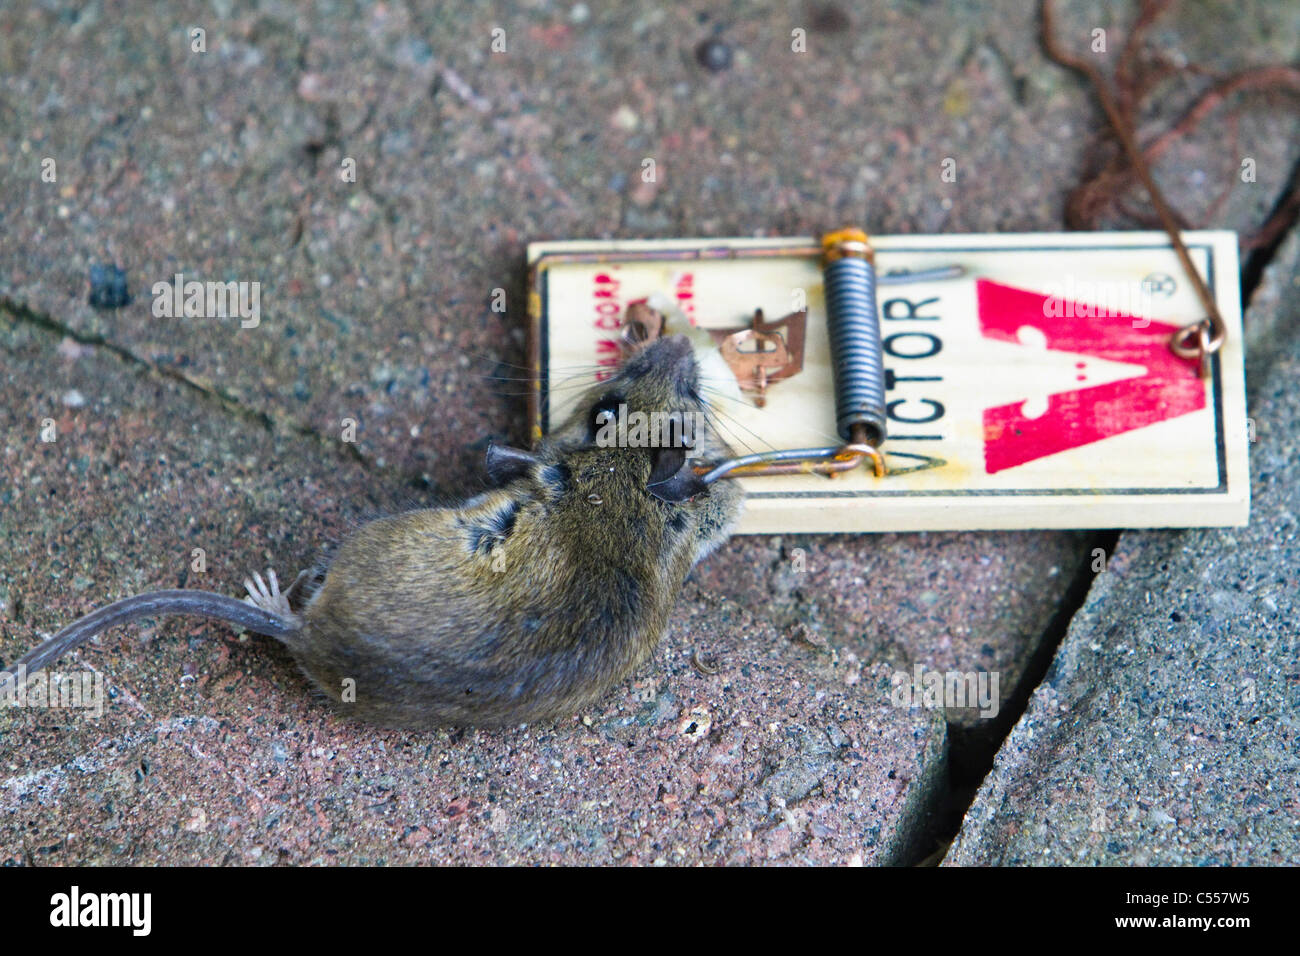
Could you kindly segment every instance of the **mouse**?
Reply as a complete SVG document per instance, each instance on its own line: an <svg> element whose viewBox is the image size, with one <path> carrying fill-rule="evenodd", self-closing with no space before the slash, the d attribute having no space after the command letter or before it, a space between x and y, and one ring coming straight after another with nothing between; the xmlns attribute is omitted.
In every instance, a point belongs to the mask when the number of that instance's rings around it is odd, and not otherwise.
<svg viewBox="0 0 1300 956"><path fill-rule="evenodd" d="M314 687L340 712L375 725L415 730L462 726L497 727L562 718L600 700L649 657L667 628L670 611L690 569L727 539L743 508L743 492L736 481L701 482L695 462L729 458L730 450L711 424L693 346L684 335L669 335L634 350L611 377L586 389L567 418L531 451L491 444L485 457L490 489L454 506L410 510L366 522L344 539L327 561L303 571L283 592L274 570L246 578L247 598L193 589L160 590L122 599L75 621L20 658L0 679L13 682L46 666L108 628L145 618L184 614L223 621L281 642ZM694 426L619 432L613 425L639 414Z"/></svg>

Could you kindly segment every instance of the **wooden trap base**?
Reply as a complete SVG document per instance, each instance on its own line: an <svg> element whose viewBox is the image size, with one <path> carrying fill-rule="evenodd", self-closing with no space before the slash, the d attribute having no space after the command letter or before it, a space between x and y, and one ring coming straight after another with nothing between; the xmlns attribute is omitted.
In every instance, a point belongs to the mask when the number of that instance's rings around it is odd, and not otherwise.
<svg viewBox="0 0 1300 956"><path fill-rule="evenodd" d="M740 478L748 495L741 533L1212 526L1246 524L1249 507L1246 418L1236 235L1203 230L1183 236L1228 325L1228 343L1212 357L1207 378L1168 349L1168 338L1178 327L1202 318L1196 297L1163 233L1100 233L873 237L877 274L961 266L959 278L878 287L889 413L888 475L877 478L865 467L832 478L805 475ZM541 379L533 416L537 436L563 417L577 389L549 391L576 367L617 363L619 328L628 304L650 297L670 305L667 332L747 326L757 307L772 319L807 308L801 369L767 387L762 407L731 383L733 396L717 402L725 437L737 453L838 443L821 267L813 239L544 242L529 246L534 358Z"/></svg>

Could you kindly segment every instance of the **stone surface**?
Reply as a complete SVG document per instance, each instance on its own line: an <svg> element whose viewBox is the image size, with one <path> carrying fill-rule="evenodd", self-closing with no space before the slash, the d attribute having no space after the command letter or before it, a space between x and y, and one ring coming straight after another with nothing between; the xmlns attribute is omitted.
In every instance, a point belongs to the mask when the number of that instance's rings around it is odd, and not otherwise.
<svg viewBox="0 0 1300 956"><path fill-rule="evenodd" d="M901 0L864 11L846 4L719 3L706 10L532 2L509 9L480 5L264 4L9 5L0 10L0 414L6 437L0 520L0 658L12 659L37 636L114 597L184 582L193 546L208 549L212 583L230 591L248 567L296 565L366 515L474 491L489 437L526 441L517 365L524 360L524 243L547 238L810 234L848 221L895 232L1055 230L1098 115L1082 82L1041 55L1032 6L1008 0L976 8ZM0 844L8 858L69 862L366 859L894 860L907 857L946 769L944 726L931 715L888 709L888 671L909 666L998 670L1003 698L1017 690L1064 597L1086 571L1089 535L1021 534L739 539L701 568L684 595L665 649L593 721L496 735L398 736L347 726L322 713L274 645L235 643L222 628L187 622L111 634L69 666L94 665L118 695L99 724L26 713L6 719L0 750L7 818ZM1295 57L1286 3L1239 4L1240 33L1211 16L1170 23L1159 38L1213 69ZM261 323L154 317L152 285L179 272L187 279L260 282ZM1287 176L1281 162L1292 139L1283 120L1242 120L1242 139L1259 159L1258 189L1236 188L1213 224L1248 229ZM1172 152L1161 174L1203 185L1236 163L1190 150ZM132 302L114 310L89 305L93 268L122 267ZM672 692L662 720L641 724L630 698L649 679ZM709 707L717 743L687 744L673 734L693 706ZM1076 27L1121 21L1109 5L1070 5ZM714 73L695 54L711 37L730 46L731 65ZM723 667L706 681L682 663L689 643ZM781 730L753 718L760 701L788 700ZM705 756L723 743L740 755L712 780ZM61 443L41 448L34 437L44 417L57 421ZM844 712L848 747L820 740ZM358 422L356 445L340 446L345 418ZM192 52L189 29L206 29L206 53ZM807 53L791 51L793 29L807 29ZM643 159L656 159L657 182L640 181ZM947 157L957 160L957 183L939 179ZM506 290L507 313L491 311L494 289ZM57 182L41 180L45 158L56 160ZM594 788L613 803L582 810ZM806 551L807 571L792 571L793 549ZM346 159L356 160L357 183L340 178ZM954 730L981 726L954 712ZM593 785L596 755L609 774ZM489 47L499 26L506 52Z"/></svg>
<svg viewBox="0 0 1300 956"><path fill-rule="evenodd" d="M913 859L946 783L946 731L941 715L889 705L889 668L796 640L725 596L690 585L656 657L599 707L556 724L497 732L394 733L350 723L329 713L272 640L235 636L223 625L185 619L113 630L50 668L50 673L99 677L106 698L103 712L0 707L0 862L21 863L750 863L887 864ZM162 587L189 586L234 593L245 570L272 564L287 572L310 561L318 546L370 512L401 506L400 486L313 435L278 433L261 420L234 413L220 400L102 347L80 345L31 320L0 312L0 426L7 438L0 473L0 658L10 662L42 636L111 599ZM202 549L206 572L194 572L195 548Z"/></svg>
<svg viewBox="0 0 1300 956"><path fill-rule="evenodd" d="M1220 101L1189 134L1173 141L1151 164L1155 181L1188 228L1233 228L1248 238L1264 222L1295 170L1294 144L1300 136L1300 114L1293 107L1293 92L1255 89ZM1170 6L1145 35L1148 49L1158 51L1167 67L1198 69L1206 66L1217 77L1257 67L1294 63L1300 52L1300 7L1284 2L1233 5L1185 1ZM1056 0L1057 32L1063 47L1092 59L1108 78L1113 79L1137 5ZM1142 100L1137 119L1139 142L1148 143L1181 120L1209 83L1192 72L1156 85ZM1162 228L1142 189L1133 182L1123 191L1121 202L1102 211L1091 227L1100 229ZM1083 144L1086 169L1109 158L1111 151L1098 148L1100 136ZM1093 53L1093 30L1104 30L1105 51ZM1092 108L1097 124L1104 123L1102 112Z"/></svg>
<svg viewBox="0 0 1300 956"><path fill-rule="evenodd" d="M985 671L998 674L998 714L982 717L976 708L949 709L948 717L956 726L974 732L1003 733L1010 722L997 720L1002 706L1019 688L1037 643L1072 583L1088 571L1090 533L965 532L858 536L836 535L753 536L733 540L727 550L698 571L701 581L756 608L794 635L833 645L866 661L882 661L910 674L917 665L928 670Z"/></svg>
<svg viewBox="0 0 1300 956"><path fill-rule="evenodd" d="M1252 515L1249 528L1127 533L1072 624L1046 679L998 755L945 862L955 864L1085 863L1096 864L1294 865L1300 861L1300 679L1297 675L1297 617L1300 611L1300 529L1297 525L1300 395L1294 387L1300 372L1300 281L1300 235L1293 235L1276 260L1248 313L1248 394L1258 439L1251 449Z"/></svg>

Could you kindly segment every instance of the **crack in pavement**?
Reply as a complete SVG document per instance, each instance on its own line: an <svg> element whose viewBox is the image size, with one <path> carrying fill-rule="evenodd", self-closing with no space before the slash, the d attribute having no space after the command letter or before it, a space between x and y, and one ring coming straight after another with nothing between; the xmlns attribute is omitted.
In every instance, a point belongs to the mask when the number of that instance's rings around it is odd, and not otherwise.
<svg viewBox="0 0 1300 956"><path fill-rule="evenodd" d="M285 435L307 439L337 455L342 455L376 475L389 475L409 485L424 488L428 484L422 476L389 466L380 466L351 443L335 441L305 424L244 405L235 398L176 369L158 364L100 335L78 331L47 314L32 309L24 304L6 296L0 295L0 309L17 322L74 340L79 344L106 351L124 362L176 383L201 396L204 401L217 406L227 413L274 435Z"/></svg>
<svg viewBox="0 0 1300 956"><path fill-rule="evenodd" d="M953 741L962 778L950 781L947 802L929 836L940 844L940 850L912 865L938 865L946 854L985 779L992 772L996 756L1028 707L1033 694L1043 682L1072 623L1085 603L1093 585L1102 572L1093 571L1093 561L1085 561L1078 574L1040 638L1023 675L1014 692L1003 705L999 720L1004 729L992 744L962 739L959 733ZM1300 221L1295 221L1272 242L1252 252L1241 264L1241 294L1243 310L1243 328L1248 318L1245 312L1268 267L1288 237L1300 228ZM1095 533L1084 550L1090 554L1095 547L1104 550L1104 561L1108 563L1126 529ZM1298 160L1286 185L1274 204L1276 210L1291 201L1300 180L1300 164ZM955 729L949 724L950 736Z"/></svg>
<svg viewBox="0 0 1300 956"><path fill-rule="evenodd" d="M1243 259L1241 266L1241 293L1242 309L1246 309L1255 291L1262 281L1265 272L1287 238L1297 227L1300 222L1300 156L1293 165L1282 191L1273 204L1265 221L1270 221L1291 206L1290 222L1274 237L1249 252Z"/></svg>

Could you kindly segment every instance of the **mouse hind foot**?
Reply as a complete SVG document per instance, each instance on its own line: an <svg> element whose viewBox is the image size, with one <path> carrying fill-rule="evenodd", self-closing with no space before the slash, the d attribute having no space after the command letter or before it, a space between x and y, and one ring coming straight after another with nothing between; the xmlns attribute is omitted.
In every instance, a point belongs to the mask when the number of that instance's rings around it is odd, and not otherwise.
<svg viewBox="0 0 1300 956"><path fill-rule="evenodd" d="M268 613L292 620L298 618L291 607L287 594L280 591L277 575L273 569L268 569L267 575L268 581L264 581L260 573L254 572L251 578L245 578L244 583L249 595L244 600L248 603ZM295 581L294 586L299 582Z"/></svg>

